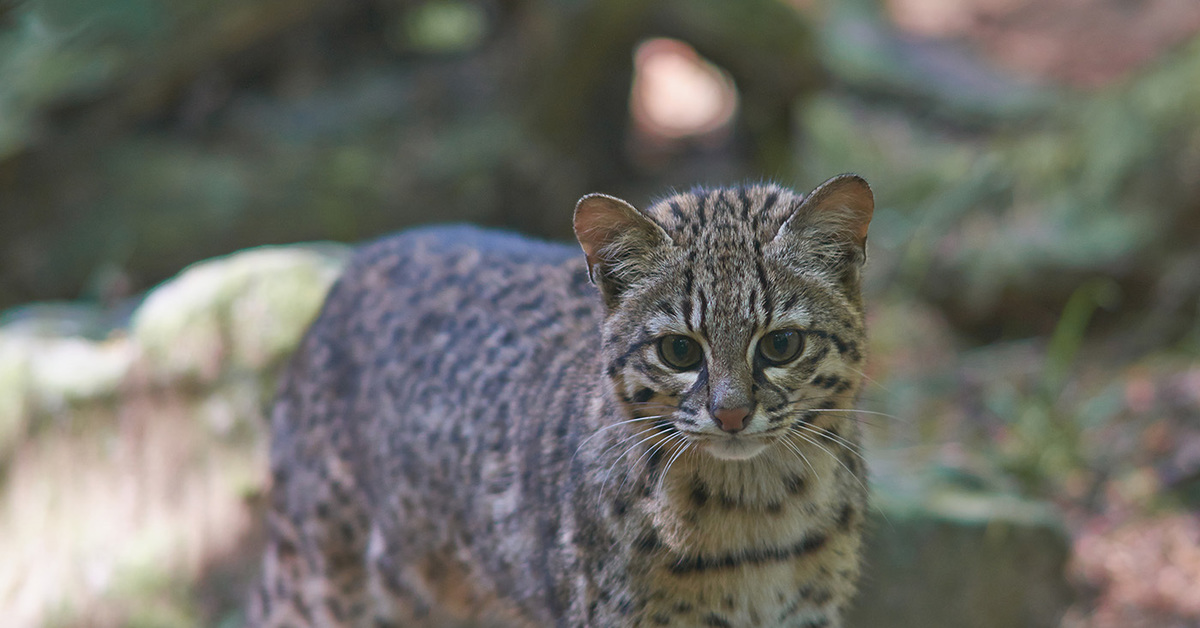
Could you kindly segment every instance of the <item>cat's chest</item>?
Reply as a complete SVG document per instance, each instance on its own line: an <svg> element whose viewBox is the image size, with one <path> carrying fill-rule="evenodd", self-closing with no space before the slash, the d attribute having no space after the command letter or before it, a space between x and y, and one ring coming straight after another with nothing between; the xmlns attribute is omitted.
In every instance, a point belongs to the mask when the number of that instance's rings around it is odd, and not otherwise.
<svg viewBox="0 0 1200 628"><path fill-rule="evenodd" d="M674 574L667 578L658 578L645 601L642 626L710 626L726 628L766 628L800 626L826 626L822 622L833 613L837 577L831 568L815 563L803 564L779 562L767 565L762 564L718 569L708 573Z"/></svg>
<svg viewBox="0 0 1200 628"><path fill-rule="evenodd" d="M706 626L729 627L822 626L849 589L857 568L857 536L842 521L848 495L831 482L811 482L812 476L785 465L761 464L750 470L755 480L704 473L704 468L680 469L655 500L646 504L646 526L633 542L635 573L646 574L638 586L645 605L643 626Z"/></svg>

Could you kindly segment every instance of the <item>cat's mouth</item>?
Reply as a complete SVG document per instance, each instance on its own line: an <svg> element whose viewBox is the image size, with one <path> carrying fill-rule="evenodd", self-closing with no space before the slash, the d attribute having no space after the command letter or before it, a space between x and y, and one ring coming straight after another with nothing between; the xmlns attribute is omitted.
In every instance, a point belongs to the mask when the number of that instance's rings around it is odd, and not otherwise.
<svg viewBox="0 0 1200 628"><path fill-rule="evenodd" d="M754 457L767 448L768 444L765 439L748 436L733 435L728 437L705 440L701 446L712 456L721 460L746 460Z"/></svg>

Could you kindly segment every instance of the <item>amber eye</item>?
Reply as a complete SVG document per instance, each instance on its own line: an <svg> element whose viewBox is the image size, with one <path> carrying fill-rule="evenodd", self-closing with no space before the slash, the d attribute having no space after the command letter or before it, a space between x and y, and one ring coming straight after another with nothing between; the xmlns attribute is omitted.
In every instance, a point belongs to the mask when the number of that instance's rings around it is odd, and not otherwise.
<svg viewBox="0 0 1200 628"><path fill-rule="evenodd" d="M702 350L700 344L695 340L689 337L681 335L667 335L660 339L658 345L659 354L662 360L671 367L683 371L694 369L698 366L702 358Z"/></svg>
<svg viewBox="0 0 1200 628"><path fill-rule="evenodd" d="M796 359L802 351L804 345L803 337L799 331L794 329L785 329L771 332L761 338L758 345L758 352L765 362L773 366L781 366Z"/></svg>

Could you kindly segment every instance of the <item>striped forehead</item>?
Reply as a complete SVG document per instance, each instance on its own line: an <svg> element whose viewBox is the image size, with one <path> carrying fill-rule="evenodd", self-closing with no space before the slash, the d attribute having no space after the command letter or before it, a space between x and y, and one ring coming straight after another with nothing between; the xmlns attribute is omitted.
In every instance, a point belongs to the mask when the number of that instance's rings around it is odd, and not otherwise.
<svg viewBox="0 0 1200 628"><path fill-rule="evenodd" d="M774 288L761 255L760 247L756 242L740 248L726 250L714 255L691 255L673 280L658 287L653 317L646 322L658 333L693 333L711 340L746 340L755 332L778 322L781 315L778 291Z"/></svg>
<svg viewBox="0 0 1200 628"><path fill-rule="evenodd" d="M676 245L703 247L705 255L750 248L753 242L764 244L774 238L783 222L800 202L802 197L789 190L775 185L755 185L726 188L697 188L685 193L676 194L653 204L645 213L660 225L670 236Z"/></svg>

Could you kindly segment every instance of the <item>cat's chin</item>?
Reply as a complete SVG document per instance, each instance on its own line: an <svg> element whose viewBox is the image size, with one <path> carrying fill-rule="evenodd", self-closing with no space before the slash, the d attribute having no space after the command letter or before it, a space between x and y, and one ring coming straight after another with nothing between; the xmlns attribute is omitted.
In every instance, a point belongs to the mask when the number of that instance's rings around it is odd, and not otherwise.
<svg viewBox="0 0 1200 628"><path fill-rule="evenodd" d="M737 438L722 438L722 439L705 442L704 449L716 459L729 461L745 460L755 457L767 448L767 444L759 439Z"/></svg>

